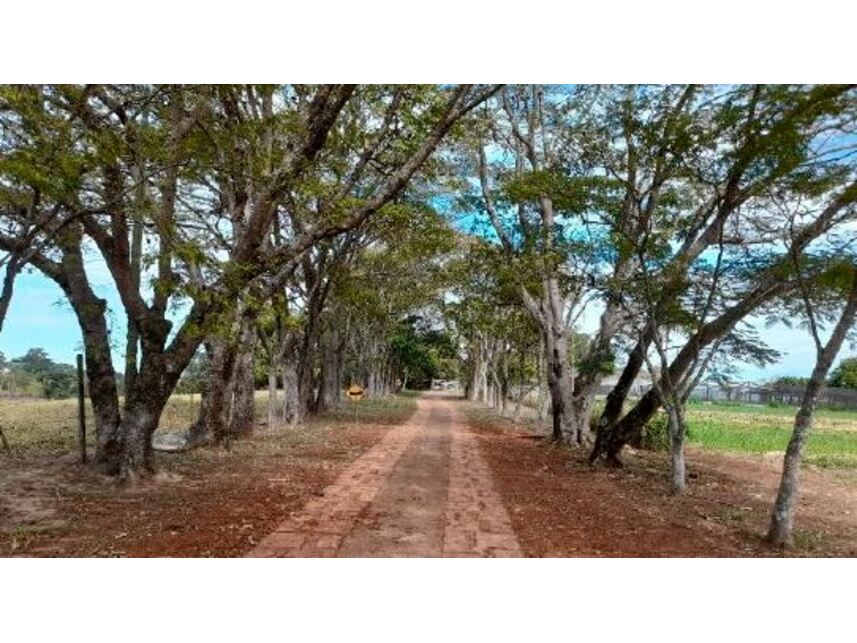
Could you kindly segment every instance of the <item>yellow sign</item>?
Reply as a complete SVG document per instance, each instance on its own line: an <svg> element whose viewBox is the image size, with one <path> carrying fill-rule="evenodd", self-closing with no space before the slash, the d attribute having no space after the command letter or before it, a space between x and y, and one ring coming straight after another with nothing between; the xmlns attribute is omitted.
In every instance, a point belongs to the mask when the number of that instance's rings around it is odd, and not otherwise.
<svg viewBox="0 0 857 643"><path fill-rule="evenodd" d="M359 401L364 396L364 391L359 385L353 385L347 390L346 394L350 400L355 401Z"/></svg>

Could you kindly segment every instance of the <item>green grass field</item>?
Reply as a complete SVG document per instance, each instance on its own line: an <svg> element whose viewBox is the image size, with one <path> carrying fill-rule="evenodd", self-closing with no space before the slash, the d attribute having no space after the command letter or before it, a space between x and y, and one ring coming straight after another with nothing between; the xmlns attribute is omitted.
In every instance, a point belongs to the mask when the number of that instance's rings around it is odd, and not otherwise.
<svg viewBox="0 0 857 643"><path fill-rule="evenodd" d="M796 409L791 407L774 407L734 404L693 402L688 406L689 444L706 449L733 452L755 453L784 452L791 434ZM857 468L857 412L825 409L819 409L816 413L813 431L807 444L806 461L820 466L840 468Z"/></svg>

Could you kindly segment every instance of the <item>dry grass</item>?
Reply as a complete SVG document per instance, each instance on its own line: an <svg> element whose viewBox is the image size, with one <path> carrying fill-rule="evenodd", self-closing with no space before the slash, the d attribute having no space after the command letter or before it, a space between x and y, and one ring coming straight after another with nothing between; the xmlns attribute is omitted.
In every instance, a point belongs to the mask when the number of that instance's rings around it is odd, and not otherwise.
<svg viewBox="0 0 857 643"><path fill-rule="evenodd" d="M9 442L13 454L20 455L36 454L55 455L66 453L77 449L77 400L0 399L0 423ZM201 400L199 395L175 395L170 398L161 419L159 431L186 430L197 416ZM354 407L350 402L337 413L343 417L336 419L348 419L356 411L361 419L370 420L373 415L388 417L395 416L396 411L405 412L413 407L413 401L403 395L383 400L363 400ZM266 391L256 391L257 421L265 420L268 395ZM94 448L94 422L91 406L86 400L87 444ZM278 407L282 399L280 392Z"/></svg>
<svg viewBox="0 0 857 643"><path fill-rule="evenodd" d="M78 419L77 399L52 400L2 399L0 403L0 421L13 453L22 454L37 452L42 453L63 453L76 448ZM173 430L186 429L195 418L199 408L200 395L176 395L170 399L162 418L159 430ZM94 444L94 421L91 405L87 399L85 414L89 446ZM264 398L257 397L257 405L264 408Z"/></svg>

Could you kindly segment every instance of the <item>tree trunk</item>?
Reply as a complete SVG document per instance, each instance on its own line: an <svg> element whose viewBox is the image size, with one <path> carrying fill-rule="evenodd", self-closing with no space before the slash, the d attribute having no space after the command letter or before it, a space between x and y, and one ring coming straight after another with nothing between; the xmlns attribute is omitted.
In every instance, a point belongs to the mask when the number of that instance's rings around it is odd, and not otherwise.
<svg viewBox="0 0 857 643"><path fill-rule="evenodd" d="M571 422L569 414L574 411L571 405L574 383L573 372L569 360L568 331L565 324L564 310L565 306L556 276L551 275L542 280L542 299L538 304L524 287L521 290L525 306L539 327L545 355L548 389L550 394L552 418L551 438L555 440L579 443L585 438ZM549 199L542 198L543 204L543 211L549 213L552 221L552 206Z"/></svg>
<svg viewBox="0 0 857 643"><path fill-rule="evenodd" d="M774 545L783 546L791 543L795 509L799 493L799 475L804 447L812 427L816 402L834 360L839 351L848 332L853 327L857 310L857 270L855 270L853 284L845 307L827 343L818 352L816 363L803 395L800 407L796 415L793 432L784 457L782 477L773 510L767 538Z"/></svg>
<svg viewBox="0 0 857 643"><path fill-rule="evenodd" d="M95 464L106 467L110 473L117 473L117 460L120 450L120 422L119 399L115 373L112 363L110 340L106 317L107 301L96 296L89 285L78 240L74 238L64 242L62 264L66 279L59 284L68 297L79 323L83 339L89 394L94 413L96 441Z"/></svg>
<svg viewBox="0 0 857 643"><path fill-rule="evenodd" d="M613 426L621 416L625 403L635 380L639 375L644 364L645 352L648 348L650 342L641 340L635 346L631 353L617 383L607 396L605 406L598 423L599 429Z"/></svg>
<svg viewBox="0 0 857 643"><path fill-rule="evenodd" d="M94 414L96 443L94 463L112 474L117 473L120 451L120 408L116 376L112 362L110 337L106 318L107 302L96 296L90 285L85 271L81 247L82 239L81 225L77 223L66 226L56 240L61 251L61 259L56 263L48 260L35 259L33 264L60 287L68 299L76 316L82 334L85 356L87 384ZM3 286L3 304L8 305L16 272L21 268L14 257L10 257Z"/></svg>
<svg viewBox="0 0 857 643"><path fill-rule="evenodd" d="M566 440L568 425L568 414L572 392L572 384L567 359L567 345L564 333L560 332L548 337L546 342L547 352L546 358L548 378L548 386L551 401L552 427L551 438L558 441ZM576 436L570 436L569 440L576 441Z"/></svg>
<svg viewBox="0 0 857 643"><path fill-rule="evenodd" d="M487 401L485 395L486 380L487 360L485 342L480 332L471 343L471 349L473 353L471 357L472 363L472 383L468 392L468 399L471 401Z"/></svg>
<svg viewBox="0 0 857 643"><path fill-rule="evenodd" d="M298 385L300 409L300 417L304 418L315 412L316 390L316 381L315 370L318 351L319 333L317 316L314 312L310 311L298 357Z"/></svg>
<svg viewBox="0 0 857 643"><path fill-rule="evenodd" d="M515 402L513 414L513 418L516 423L520 419L520 411L526 389L525 368L525 351L519 346L519 358L518 389L515 396Z"/></svg>
<svg viewBox="0 0 857 643"><path fill-rule="evenodd" d="M120 479L131 482L154 471L154 465L151 441L165 407L178 382L181 375L199 348L200 340L196 334L181 334L178 346L174 346L168 351L164 348L171 328L171 323L158 319L141 327L141 357L140 370L130 397L131 403L127 404L119 428L121 451L117 459Z"/></svg>
<svg viewBox="0 0 857 643"><path fill-rule="evenodd" d="M782 476L772 514L767 539L774 545L782 546L791 544L793 528L795 506L799 495L799 476L804 446L812 427L816 396L821 387L821 382L815 382L812 378L808 385L801 405L795 419L793 432L784 457Z"/></svg>
<svg viewBox="0 0 857 643"><path fill-rule="evenodd" d="M151 439L157 427L162 405L144 400L136 400L132 406L126 409L121 423L122 443L122 451L119 469L120 479L127 483L134 484L140 476L146 476L154 473L154 464L152 456Z"/></svg>
<svg viewBox="0 0 857 643"><path fill-rule="evenodd" d="M344 380L344 372L345 362L344 357L347 346L348 331L346 326L346 332L341 332L337 331L337 336L338 340L335 351L335 386L334 384L335 404L337 405L341 403L343 398Z"/></svg>
<svg viewBox="0 0 857 643"><path fill-rule="evenodd" d="M161 342L154 346L144 337L141 367L131 399L132 403L126 407L120 426L121 442L118 471L121 480L128 483L134 483L140 476L148 476L154 472L153 452L151 443L153 434L157 430L160 417L178 379L178 374L165 378L166 371L164 361L163 346Z"/></svg>
<svg viewBox="0 0 857 643"><path fill-rule="evenodd" d="M127 324L125 363L125 376L126 390L135 390L139 341L139 333L136 324L130 315L128 315ZM132 225L131 251L130 264L131 287L135 293L139 291L141 277L142 261L143 225L138 218ZM143 181L138 179L140 194L137 198L144 199L144 186Z"/></svg>
<svg viewBox="0 0 857 643"><path fill-rule="evenodd" d="M300 398L298 386L298 375L294 362L287 360L282 367L283 391L283 422L289 426L293 427L302 421Z"/></svg>
<svg viewBox="0 0 857 643"><path fill-rule="evenodd" d="M338 403L340 386L339 379L341 370L339 353L337 349L339 342L337 329L330 329L322 334L320 356L320 381L318 398L316 407L319 412L335 407Z"/></svg>
<svg viewBox="0 0 857 643"><path fill-rule="evenodd" d="M672 486L673 493L680 494L684 492L686 488L686 472L684 442L686 431L685 423L682 410L678 407L672 408L668 411L671 452Z"/></svg>
<svg viewBox="0 0 857 643"><path fill-rule="evenodd" d="M509 379L508 356L508 347L504 342L502 357L502 379L500 385L501 415L505 416L507 407L507 402L509 394Z"/></svg>
<svg viewBox="0 0 857 643"><path fill-rule="evenodd" d="M646 341L639 341L629 355L628 361L614 387L607 396L604 409L598 421L595 442L589 458L590 463L594 463L602 454L607 454L608 463L619 467L621 463L615 455L619 452L609 448L608 444L617 431L616 426L622 415L623 409L634 382L641 371L645 358L645 354L650 342Z"/></svg>
<svg viewBox="0 0 857 643"><path fill-rule="evenodd" d="M575 440L578 444L591 443L591 435L590 426L595 398L594 391L588 391L579 395L573 394L571 401L571 412L569 415L569 424Z"/></svg>
<svg viewBox="0 0 857 643"><path fill-rule="evenodd" d="M276 427L277 423L277 377L274 364L270 364L268 372L268 387L267 410L267 429L270 431Z"/></svg>
<svg viewBox="0 0 857 643"><path fill-rule="evenodd" d="M242 326L233 367L232 406L229 425L229 433L232 438L249 435L253 432L255 416L255 353L256 335L254 319L243 319Z"/></svg>
<svg viewBox="0 0 857 643"><path fill-rule="evenodd" d="M218 422L223 422L223 411L224 397L222 373L218 372L222 359L223 346L213 339L204 343L208 360L208 372L202 387L200 408L196 419L188 431L188 441L190 446L200 446L209 442L214 434L213 426Z"/></svg>
<svg viewBox="0 0 857 643"><path fill-rule="evenodd" d="M538 379L537 408L537 416L539 423L543 422L547 413L547 409L549 402L549 393L546 387L546 369L544 361L544 356L546 353L543 337L540 343L540 349L537 354L537 375Z"/></svg>
<svg viewBox="0 0 857 643"><path fill-rule="evenodd" d="M104 464L114 460L119 451L120 421L119 400L115 373L110 356L109 338L104 317L83 330L84 338L85 358L89 397L92 405L95 423L95 463Z"/></svg>
<svg viewBox="0 0 857 643"><path fill-rule="evenodd" d="M0 289L0 332L1 334L14 291L14 286L15 280L24 265L20 260L18 254L10 252L7 256L4 276L2 286ZM2 438L4 442L6 438Z"/></svg>

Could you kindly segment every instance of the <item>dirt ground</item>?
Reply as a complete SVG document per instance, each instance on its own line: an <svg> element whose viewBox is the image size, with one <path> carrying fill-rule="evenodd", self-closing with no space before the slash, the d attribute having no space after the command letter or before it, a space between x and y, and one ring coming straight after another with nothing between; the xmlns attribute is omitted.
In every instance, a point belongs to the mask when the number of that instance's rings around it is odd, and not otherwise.
<svg viewBox="0 0 857 643"><path fill-rule="evenodd" d="M691 450L688 455L690 481L687 493L679 498L669 493L667 455L634 451L624 454L625 469L590 468L583 453L545 442L530 426L517 425L486 410L470 406L469 416L526 556L857 556L857 475L808 467L802 479L803 494L797 516L795 547L787 551L771 548L762 541L779 477L780 458L741 456Z"/></svg>
<svg viewBox="0 0 857 643"><path fill-rule="evenodd" d="M857 556L857 472L805 468L795 547L786 551L770 548L762 541L779 475L779 457L727 455L694 450L689 453L690 486L685 496L670 495L666 454L628 452L624 470L589 467L582 452L546 443L530 424L514 424L489 410L431 392L417 401L403 399L359 417L344 412L300 427L269 432L236 443L230 451L212 447L181 454L159 454L159 476L134 488L123 488L75 462L74 457L24 454L0 460L0 556L781 556Z"/></svg>
<svg viewBox="0 0 857 643"><path fill-rule="evenodd" d="M401 417L393 415L371 421L318 421L293 429L285 428L270 434L263 433L234 445L230 451L212 447L181 454L158 454L159 474L152 480L127 489L75 462L74 457L6 458L0 465L0 556L242 556L287 516L320 493L350 463L381 439Z"/></svg>

